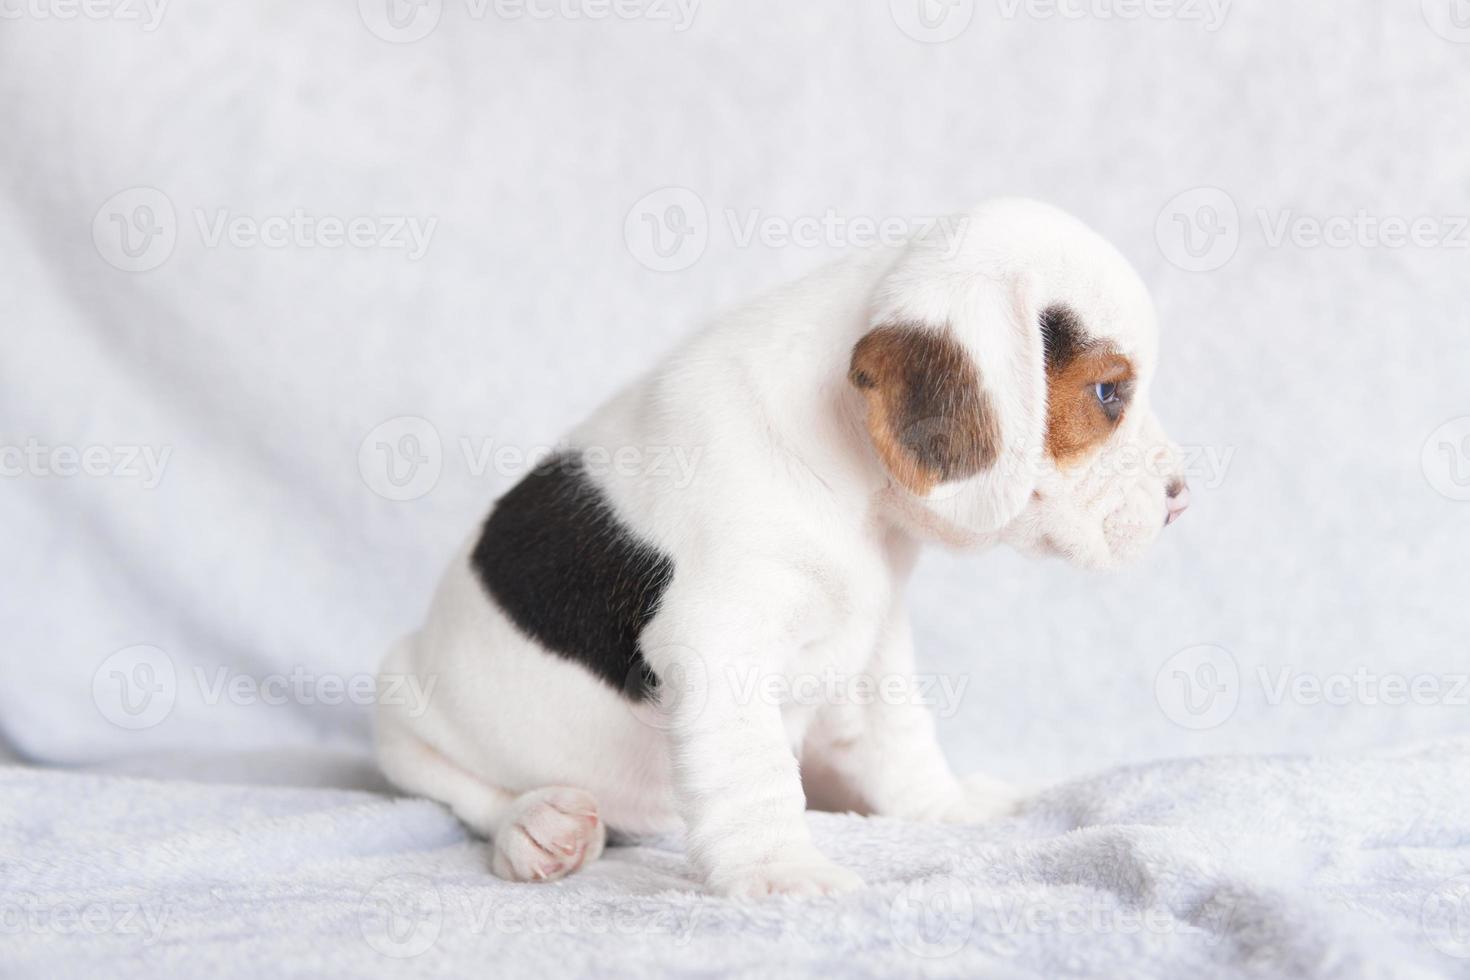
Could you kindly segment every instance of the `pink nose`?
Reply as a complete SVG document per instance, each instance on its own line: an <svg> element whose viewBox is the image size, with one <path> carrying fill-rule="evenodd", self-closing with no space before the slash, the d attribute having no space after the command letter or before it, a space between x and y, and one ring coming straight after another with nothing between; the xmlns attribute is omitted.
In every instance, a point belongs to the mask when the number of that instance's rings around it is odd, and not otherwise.
<svg viewBox="0 0 1470 980"><path fill-rule="evenodd" d="M1165 526L1171 524L1181 516L1188 506L1190 493L1184 480L1175 477L1168 485L1166 491L1166 511Z"/></svg>

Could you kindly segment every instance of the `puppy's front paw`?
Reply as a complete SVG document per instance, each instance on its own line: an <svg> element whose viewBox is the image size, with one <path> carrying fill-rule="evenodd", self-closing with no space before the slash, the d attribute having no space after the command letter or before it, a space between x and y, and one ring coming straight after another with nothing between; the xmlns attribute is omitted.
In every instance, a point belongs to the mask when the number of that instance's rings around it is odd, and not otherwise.
<svg viewBox="0 0 1470 980"><path fill-rule="evenodd" d="M1016 814L1028 795L1022 788L981 775L973 775L961 781L961 796L941 814L941 821L949 823L979 823Z"/></svg>
<svg viewBox="0 0 1470 980"><path fill-rule="evenodd" d="M809 897L841 894L861 888L864 882L855 874L814 851L783 859L747 866L728 873L717 873L711 876L710 884L715 893L734 898L757 898L778 895Z"/></svg>

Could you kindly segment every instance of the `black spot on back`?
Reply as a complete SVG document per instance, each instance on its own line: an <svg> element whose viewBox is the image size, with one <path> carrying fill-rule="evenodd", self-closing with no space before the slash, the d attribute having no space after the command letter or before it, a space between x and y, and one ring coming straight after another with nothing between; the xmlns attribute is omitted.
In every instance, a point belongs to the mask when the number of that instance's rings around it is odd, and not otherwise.
<svg viewBox="0 0 1470 980"><path fill-rule="evenodd" d="M638 701L652 697L657 682L642 656L637 640L652 617L674 571L672 559L639 540L618 521L601 490L587 477L580 454L566 453L554 456L524 478L495 503L469 561L486 590L520 630L552 652L581 664L621 693Z"/></svg>

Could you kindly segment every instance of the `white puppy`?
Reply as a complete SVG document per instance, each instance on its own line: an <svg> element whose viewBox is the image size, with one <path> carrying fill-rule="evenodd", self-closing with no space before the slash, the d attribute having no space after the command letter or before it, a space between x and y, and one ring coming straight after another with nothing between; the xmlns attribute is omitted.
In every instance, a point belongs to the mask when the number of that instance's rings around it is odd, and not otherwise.
<svg viewBox="0 0 1470 980"><path fill-rule="evenodd" d="M1138 555L1184 507L1188 492L1147 398L1156 359L1156 323L1145 288L1120 254L1077 220L1033 201L997 200L969 213L957 241L921 236L904 249L859 255L778 290L702 331L568 436L565 448L504 495L446 572L423 628L390 651L382 675L438 678L434 699L421 715L384 703L376 719L381 767L400 788L444 802L472 829L494 840L493 872L516 881L557 879L598 857L607 826L634 834L684 829L694 867L712 889L728 895L832 893L861 883L814 848L803 813L811 803L914 820L979 821L1008 810L1016 796L991 779L956 779L940 753L929 712L905 693L915 666L902 592L922 541L974 548L1000 543L1101 568ZM814 676L840 679L842 692L883 690L884 697L796 697L785 683Z"/></svg>

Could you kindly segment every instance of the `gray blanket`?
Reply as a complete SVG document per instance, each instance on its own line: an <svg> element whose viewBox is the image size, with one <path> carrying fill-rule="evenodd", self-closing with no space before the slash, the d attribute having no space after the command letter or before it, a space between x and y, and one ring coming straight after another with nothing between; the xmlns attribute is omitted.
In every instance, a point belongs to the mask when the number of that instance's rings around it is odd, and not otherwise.
<svg viewBox="0 0 1470 980"><path fill-rule="evenodd" d="M819 845L868 881L865 891L839 899L742 903L707 896L694 881L676 840L628 842L582 873L550 885L509 885L488 874L486 848L436 803L350 790L251 787L7 767L0 770L0 974L38 977L471 976L824 975L828 976L1337 977L1470 976L1470 818L1464 776L1470 769L1470 740L1456 740L1399 753L1346 758L1260 757L1165 762L1097 774L1042 791L1018 817L979 828L938 827L846 815L812 814Z"/></svg>

